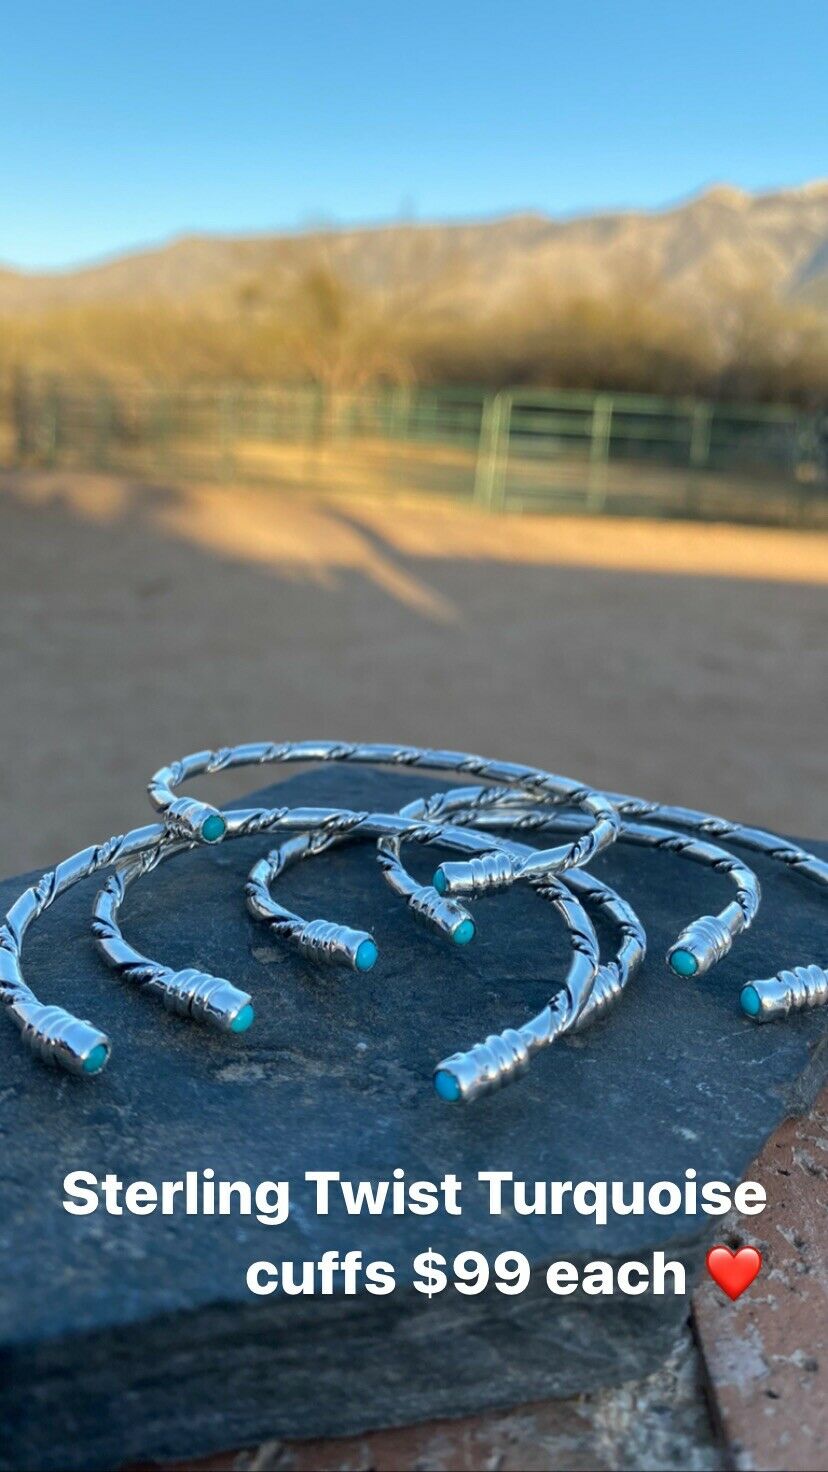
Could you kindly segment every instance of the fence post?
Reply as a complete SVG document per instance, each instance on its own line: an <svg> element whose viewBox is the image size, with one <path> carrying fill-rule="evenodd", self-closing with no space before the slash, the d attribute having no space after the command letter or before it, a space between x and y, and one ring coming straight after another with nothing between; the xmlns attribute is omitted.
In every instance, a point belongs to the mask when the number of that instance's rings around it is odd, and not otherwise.
<svg viewBox="0 0 828 1472"><path fill-rule="evenodd" d="M101 390L98 395L95 407L95 433L93 455L94 469L101 470L110 468L111 464L110 448L113 434L114 404L109 392Z"/></svg>
<svg viewBox="0 0 828 1472"><path fill-rule="evenodd" d="M602 512L606 508L607 494L607 469L609 460L614 402L612 396L605 394L599 394L594 399L590 433L589 468L587 502L588 510L594 513Z"/></svg>
<svg viewBox="0 0 828 1472"><path fill-rule="evenodd" d="M41 420L41 442L45 465L52 468L57 460L60 446L61 432L60 417L61 413L60 392L57 380L53 379L43 400Z"/></svg>
<svg viewBox="0 0 828 1472"><path fill-rule="evenodd" d="M512 395L506 391L501 391L492 396L487 395L483 403L474 488L474 500L491 510L504 508L505 502L505 489L512 402Z"/></svg>
<svg viewBox="0 0 828 1472"><path fill-rule="evenodd" d="M699 402L694 407L692 416L690 446L690 463L696 469L704 467L707 463L709 455L711 435L711 410L708 404Z"/></svg>
<svg viewBox="0 0 828 1472"><path fill-rule="evenodd" d="M160 475L167 475L170 469L169 458L169 449L171 406L170 390L158 389L151 403L149 425L149 445L152 451L153 472Z"/></svg>
<svg viewBox="0 0 828 1472"><path fill-rule="evenodd" d="M23 369L16 369L13 377L10 398L15 445L15 460L18 465L26 464L32 454L33 448L32 417L32 399L29 380Z"/></svg>
<svg viewBox="0 0 828 1472"><path fill-rule="evenodd" d="M409 429L411 406L411 391L409 385L398 385L393 390L390 404L391 416L390 434L401 440L406 441L409 437Z"/></svg>
<svg viewBox="0 0 828 1472"><path fill-rule="evenodd" d="M234 390L225 388L222 392L219 406L220 418L220 476L227 481L233 477L235 469L234 447L237 429L237 397Z"/></svg>
<svg viewBox="0 0 828 1472"><path fill-rule="evenodd" d="M309 442L315 446L319 446L326 437L326 426L328 418L328 396L325 385L320 379L314 383Z"/></svg>
<svg viewBox="0 0 828 1472"><path fill-rule="evenodd" d="M703 402L697 402L692 410L689 455L691 474L688 481L688 492L686 504L687 512L698 513L700 498L700 481L697 473L706 467L709 457L711 438L712 416L711 406Z"/></svg>
<svg viewBox="0 0 828 1472"><path fill-rule="evenodd" d="M791 473L798 488L794 493L793 504L800 525L807 525L812 516L815 498L819 494L818 482L822 481L824 488L828 477L828 415L823 418L813 414L797 415L790 456Z"/></svg>

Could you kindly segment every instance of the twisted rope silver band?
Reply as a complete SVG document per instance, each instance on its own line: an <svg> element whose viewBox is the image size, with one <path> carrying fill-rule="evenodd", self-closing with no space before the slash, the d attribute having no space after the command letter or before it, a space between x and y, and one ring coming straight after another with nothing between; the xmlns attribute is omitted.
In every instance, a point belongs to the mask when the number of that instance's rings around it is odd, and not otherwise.
<svg viewBox="0 0 828 1472"><path fill-rule="evenodd" d="M567 924L573 949L572 963L562 989L539 1014L518 1030L510 1028L442 1061L434 1070L435 1091L444 1099L468 1102L517 1078L527 1068L532 1054L572 1028L597 1020L616 1000L645 957L645 932L633 909L611 889L583 870L572 870L564 881L551 877L537 877L529 881L534 890L558 909ZM248 904L255 916L278 926L284 908L274 900L270 889L278 877L293 863L318 855L346 835L329 836L321 843L311 835L302 835L277 848L252 868L247 885ZM583 959L584 935L578 900L582 898L602 908L622 933L619 951L615 960L599 966L587 988ZM403 834L381 839L385 875L399 893L416 898L417 886L400 862L398 852ZM414 801L399 813L402 819L420 819L431 800ZM500 839L508 857L521 861L532 854L532 849ZM463 831L462 846L468 850L485 846L486 839L472 831ZM301 926L301 917L291 917Z"/></svg>
<svg viewBox="0 0 828 1472"><path fill-rule="evenodd" d="M252 868L246 885L247 907L255 917L269 924L276 934L293 941L301 940L308 923L275 901L270 892L271 886L283 868L299 859L313 856L332 844L344 840L397 836L412 841L460 848L465 851L485 850L491 841L482 835L443 824L422 821L403 814L368 814L358 815L342 813L342 823L335 829L329 828L325 834L306 835L274 850ZM580 1011L591 991L599 961L598 942L592 925L582 907L568 889L550 875L547 896L567 925L573 952L566 984ZM461 944L470 939L474 931L459 938Z"/></svg>
<svg viewBox="0 0 828 1472"><path fill-rule="evenodd" d="M112 837L102 844L90 846L61 862L54 870L45 872L36 884L25 890L8 911L0 928L0 997L13 1021L20 1027L23 1041L37 1057L60 1066L75 1074L91 1075L99 1073L107 1063L111 1050L110 1039L92 1023L82 1020L60 1007L40 1003L23 978L21 963L22 944L28 929L61 894L90 875L166 840L166 830L163 824L152 824L123 835Z"/></svg>
<svg viewBox="0 0 828 1472"><path fill-rule="evenodd" d="M111 1050L108 1038L94 1026L55 1006L44 1008L24 980L20 960L23 938L30 924L62 893L103 868L122 868L129 874L104 892L96 918L96 940L107 961L176 1011L231 1030L250 1005L250 998L230 986L193 969L175 973L128 947L111 927L125 884L171 855L216 838L203 838L205 820L202 816L190 837L172 837L164 824L152 824L86 848L46 873L13 904L0 930L0 994L29 1048L45 1060L53 1061L76 1073L98 1073L106 1064ZM223 840L277 830L347 834L364 827L373 834L398 832L402 823L398 816L365 814L328 808L278 808L235 811L224 824ZM404 823L406 835L424 843L438 841L451 845L452 833L445 825ZM597 967L597 943L589 921L581 910L584 953L589 989ZM174 833L180 833L180 814L174 822Z"/></svg>
<svg viewBox="0 0 828 1472"><path fill-rule="evenodd" d="M658 824L675 825L709 837L726 840L760 853L822 887L828 886L828 862L775 834L697 810L654 802L625 794L609 793L610 800L623 819L651 818ZM719 916L706 916L693 923L677 939L667 956L676 974L687 976L700 974L716 963L727 953L735 936L744 926L735 908L729 908ZM451 864L443 864L435 877L440 892L447 895L467 891L467 876L470 872L478 893L498 886L503 883L503 871L486 864L461 869ZM815 997L803 1005L822 1005ZM744 912L739 894L735 903ZM749 1016L756 1015L746 1007Z"/></svg>
<svg viewBox="0 0 828 1472"><path fill-rule="evenodd" d="M324 827L298 834L253 867L246 886L248 909L282 938L288 939L314 960L346 961L357 969L370 969L377 955L372 936L322 919L307 921L274 901L269 887L286 866L345 839L365 839L393 833L420 842L461 847L465 850L484 849L489 841L482 835L401 815L352 813L346 810L326 810ZM625 943L617 961L599 972L598 942L592 925L577 898L555 877L535 878L532 886L557 909L568 929L573 954L562 994L541 1016L549 1015L548 1042L577 1021L589 1003L596 978L600 981L594 1013L607 1009L644 955L644 931L630 907L589 874L576 875L583 892L601 901L624 929ZM193 847L195 843L179 840L119 867L96 899L93 932L104 957L118 972L158 991L165 1001L174 975L190 977L194 972L175 973L135 951L125 940L118 924L118 912L128 885L166 859ZM457 1097L471 1098L508 1080L524 1063L523 1057L507 1060L509 1032L503 1035L496 1077L488 1060L495 1041L490 1039L469 1055L470 1062L455 1075L454 1062L436 1071L440 1080L462 1076ZM307 818L309 810L278 811L273 823L293 827ZM513 856L521 860L532 852L523 845L512 845ZM540 1045L541 1018L534 1020L534 1048ZM230 984L205 979L221 988ZM244 835L230 830L227 839Z"/></svg>
<svg viewBox="0 0 828 1472"><path fill-rule="evenodd" d="M191 968L176 972L155 965L123 942L119 949L107 928L110 907L116 910L122 888L133 878L153 868L172 852L195 846L193 842L172 842L164 824L151 824L84 849L46 873L13 904L0 927L0 999L21 1030L23 1041L42 1061L53 1062L75 1074L95 1075L105 1067L111 1052L110 1040L100 1029L57 1006L40 1003L22 975L21 952L27 930L61 894L97 872L114 866L116 873L96 916L96 938L102 951L125 976L141 985L151 995L157 995L168 1009L231 1031L242 1031L253 1018L249 997L221 980Z"/></svg>
<svg viewBox="0 0 828 1472"><path fill-rule="evenodd" d="M658 825L676 824L704 836L698 842L664 828L626 821L621 828L625 838L686 857L730 876L738 889L734 900L717 915L699 917L684 928L668 951L668 962L676 974L684 977L701 975L727 955L736 936L753 922L760 906L760 888L755 873L734 856L703 838L723 838L762 854L821 887L828 886L828 862L775 834L697 810L654 802L629 795L612 793L609 799L624 819L652 818ZM477 893L489 892L517 878L516 867L495 850L462 867L461 875L469 875ZM570 818L543 817L536 808L528 808L523 818L513 825L530 831L544 826L552 829L578 823ZM473 806L482 811L489 804L520 804L521 794L506 790L478 789ZM437 894L445 900L459 887L451 882L452 866L444 863L437 872L444 879ZM820 988L809 987L798 1006L811 1007L823 1005L826 999ZM434 900L427 887L420 886L419 911L427 919ZM750 982L742 991L742 1007L747 1016L759 1019L759 1013L753 1009ZM782 1008L774 1012L763 1006L760 1021L786 1014ZM447 794L435 794L431 811L438 814ZM527 877L534 871L530 863L521 870ZM451 821L461 823L465 820L455 811ZM502 826L510 826L510 821L503 817Z"/></svg>
<svg viewBox="0 0 828 1472"><path fill-rule="evenodd" d="M611 801L624 818L652 818L659 823L670 823L742 846L762 854L822 888L828 887L828 862L784 838L762 829L736 823L722 817L683 807L661 804L622 794L611 794ZM812 976L814 966L808 964L779 973L777 977L744 985L741 994L741 1003L744 1014L758 1022L786 1016L789 1011L820 1006L828 1002L828 993L819 985L796 986L790 994L797 997L796 1002L784 1000L789 997L789 983L779 978L798 977L803 973Z"/></svg>
<svg viewBox="0 0 828 1472"><path fill-rule="evenodd" d="M695 810L660 804L622 794L600 795L565 778L468 755L401 746L317 742L263 743L194 754L158 771L149 784L150 800L165 813L187 799L175 799L174 789L195 774L249 764L292 761L337 761L394 765L425 770L464 771L529 794L535 804L580 805L591 815L607 813L607 803L625 819L653 818L656 823L689 828L707 837L726 837L760 851L818 883L828 885L828 863L774 835ZM682 976L700 975L726 956L736 935L754 919L759 902L758 883L750 870L722 850L679 850L682 836L673 834L662 846L653 834L646 842L669 849L732 874L737 884L736 900L717 916L701 916L682 931L670 949L668 959L673 971ZM584 864L618 835L619 824L609 836L604 816L568 849L536 850L521 862L497 848L463 862L441 864L432 887L444 900L462 893L476 895L493 892L523 877ZM434 894L423 886L414 907L440 927L443 919ZM190 822L205 822L216 810L190 801ZM487 788L470 795L470 806L485 806Z"/></svg>
<svg viewBox="0 0 828 1472"><path fill-rule="evenodd" d="M251 868L246 887L247 907L257 919L266 922L275 934L301 944L309 923L278 903L271 894L271 886L288 865L320 853L323 846L303 834L303 841L297 839L272 851ZM578 901L562 883L550 875L544 897L551 902L563 919L569 933L572 955L566 986L578 1011L586 1004L599 964L598 942L592 925ZM469 851L486 848L490 840L469 830L456 830L448 826L412 820L409 815L367 815L360 824L328 836L324 848L348 838L362 839L393 834L419 842L436 843ZM327 926L330 922L315 921L311 925Z"/></svg>
<svg viewBox="0 0 828 1472"><path fill-rule="evenodd" d="M563 883L591 905L600 907L620 931L621 941L615 960L600 965L588 997L578 999L566 985L540 1013L521 1028L492 1035L470 1049L453 1054L437 1065L434 1076L436 1090L444 1099L469 1101L508 1083L526 1070L532 1054L570 1030L578 1030L604 1015L642 963L646 952L646 933L632 907L615 892L586 871L574 869L565 874ZM380 859L386 878L401 894L412 881L400 860L400 838L381 840ZM421 799L404 807L402 816L418 816L442 797L462 802L463 792L439 794L437 799ZM511 826L510 814L500 814L496 808L476 815L476 821ZM505 849L519 860L531 852L523 845L499 839ZM540 876L527 881L543 898L548 896L549 881Z"/></svg>
<svg viewBox="0 0 828 1472"><path fill-rule="evenodd" d="M211 806L193 799L175 799L175 789L192 777L250 765L264 765L300 762L330 762L389 766L426 772L455 772L519 789L535 800L580 808L593 820L588 831L566 846L527 855L513 873L498 872L497 888L533 873L551 873L587 864L614 840L620 827L614 805L602 794L570 779L527 766L500 762L470 754L398 745L311 741L247 744L191 754L155 773L148 786L150 801L157 810L170 816L176 832L194 837L203 835L210 820L218 820L212 831L219 837L218 824L225 822L231 831L241 814L222 814ZM469 889L477 882L478 869L465 875ZM459 866L464 872L472 867L466 864ZM458 876L458 892L463 880Z"/></svg>
<svg viewBox="0 0 828 1472"><path fill-rule="evenodd" d="M154 870L159 863L175 854L192 849L195 845L188 841L165 842L119 864L98 893L93 908L92 933L99 952L120 977L140 986L147 994L157 996L167 1010L225 1031L237 1033L246 1031L255 1018L251 997L227 981L192 967L174 970L145 956L125 941L119 927L117 917L127 889L137 878Z"/></svg>
<svg viewBox="0 0 828 1472"><path fill-rule="evenodd" d="M111 1045L103 1032L60 1007L40 1002L24 980L19 957L27 927L66 889L102 868L116 867L116 878L104 890L96 915L96 940L112 962L172 1009L231 1029L239 999L242 1012L250 1000L227 983L190 968L178 973L147 960L109 929L127 884L153 864L144 854L219 842L226 837L273 831L316 832L319 844L354 831L373 816L326 808L241 810L227 817L198 799L174 796L174 787L192 775L255 763L331 761L384 764L424 771L457 771L504 785L501 790L469 788L454 816L458 825L474 824L477 829L517 826L527 831L577 831L576 841L544 851L469 834L453 845L471 855L461 863L442 865L433 886L417 885L391 850L380 855L389 881L407 900L413 912L458 941L473 932L471 917L454 896L460 892L487 893L522 879L545 882L556 873L582 865L612 842L624 825L624 837L693 858L733 877L737 896L721 913L691 921L670 949L669 960L677 974L699 974L727 953L736 934L752 922L759 900L758 885L750 870L715 845L637 822L642 817L749 847L822 886L828 885L828 863L781 837L709 814L619 794L605 795L567 779L534 769L463 754L400 746L320 742L246 745L195 754L157 773L150 785L150 798L165 814L164 825L149 825L89 847L65 860L19 896L0 927L0 995L26 1044L40 1057L77 1073L97 1073L106 1063ZM828 1001L823 967L799 966L742 988L742 1006L747 1015L760 1021ZM307 954L347 960L358 969L372 953L368 933L292 918L294 936ZM427 840L422 814L430 808L413 805L403 827L399 815L379 831L380 841ZM591 980L571 993L567 1026L575 1026L590 997ZM520 1064L528 1039L511 1037L502 1047ZM574 805L583 809L579 820L549 813L548 808ZM431 813L447 811L447 796L437 794ZM505 1056L493 1060L498 1074L509 1065ZM567 902L558 892L558 908Z"/></svg>
<svg viewBox="0 0 828 1472"><path fill-rule="evenodd" d="M636 820L649 818L660 824L669 824L737 844L761 853L820 885L828 886L828 863L784 838L769 832L700 811L651 801L623 794L610 794L609 799L622 817Z"/></svg>
<svg viewBox="0 0 828 1472"><path fill-rule="evenodd" d="M727 955L736 936L751 925L759 908L761 893L757 877L745 864L718 846L655 826L624 822L621 827L620 840L679 855L731 878L736 886L736 897L717 915L700 917L687 924L668 951L668 962L678 975L701 974ZM473 824L477 829L510 829L529 832L580 830L586 820L580 815L527 807L523 795L512 790L464 788L442 792L402 808L403 815L424 817L434 821L449 821L457 825ZM415 883L399 862L400 841L396 838L379 841L379 859L394 890L407 897ZM426 912L428 897L445 898L432 888L419 887L418 897L424 895ZM390 871L384 862L384 855L391 855L395 862ZM504 844L504 856L511 847Z"/></svg>

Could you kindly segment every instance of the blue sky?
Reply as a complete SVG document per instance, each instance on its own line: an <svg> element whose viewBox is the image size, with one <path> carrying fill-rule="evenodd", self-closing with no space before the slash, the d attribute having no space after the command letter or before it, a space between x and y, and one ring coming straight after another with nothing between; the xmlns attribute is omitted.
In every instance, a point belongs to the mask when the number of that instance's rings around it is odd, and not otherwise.
<svg viewBox="0 0 828 1472"><path fill-rule="evenodd" d="M142 0L0 0L0 261L32 268L55 268L194 230L242 232L342 222L471 217L530 207L558 213L622 206L658 207L719 179L753 189L794 184L828 174L828 0L566 0L442 0L403 5L396 0L235 0Z"/></svg>

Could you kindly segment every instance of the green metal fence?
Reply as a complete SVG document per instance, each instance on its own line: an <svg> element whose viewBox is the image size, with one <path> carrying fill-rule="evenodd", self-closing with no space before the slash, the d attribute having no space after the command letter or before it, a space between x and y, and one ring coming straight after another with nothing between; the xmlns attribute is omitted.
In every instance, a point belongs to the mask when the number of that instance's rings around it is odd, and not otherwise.
<svg viewBox="0 0 828 1472"><path fill-rule="evenodd" d="M743 406L620 394L467 388L387 388L348 393L296 386L163 389L112 387L17 375L0 398L0 460L7 465L108 471L146 478L218 478L300 488L406 490L461 496L497 511L549 510L727 519L784 524L828 525L828 419L787 408Z"/></svg>

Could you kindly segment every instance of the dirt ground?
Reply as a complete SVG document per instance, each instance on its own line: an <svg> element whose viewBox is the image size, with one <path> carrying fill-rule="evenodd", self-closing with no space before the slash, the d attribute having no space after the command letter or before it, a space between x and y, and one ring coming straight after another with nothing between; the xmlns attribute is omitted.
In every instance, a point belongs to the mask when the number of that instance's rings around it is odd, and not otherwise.
<svg viewBox="0 0 828 1472"><path fill-rule="evenodd" d="M0 613L2 872L21 871L146 820L145 780L159 764L194 749L246 740L324 737L388 740L466 749L547 766L605 787L679 802L804 835L825 836L828 828L826 768L828 536L812 532L530 515L494 516L460 503L424 497L263 491L229 485L178 486L57 472L0 475ZM251 787L261 776L236 775L216 796Z"/></svg>

